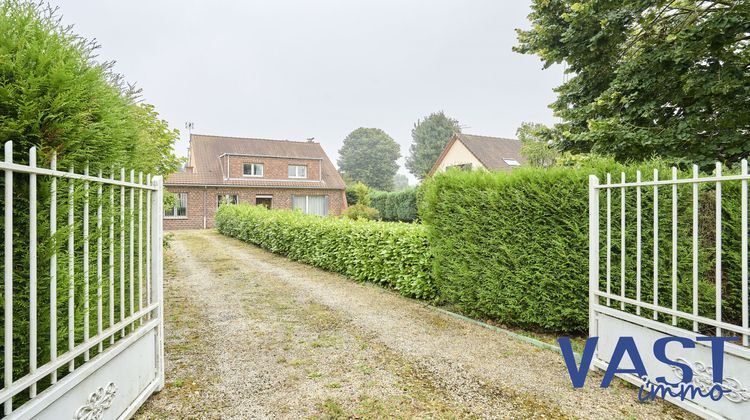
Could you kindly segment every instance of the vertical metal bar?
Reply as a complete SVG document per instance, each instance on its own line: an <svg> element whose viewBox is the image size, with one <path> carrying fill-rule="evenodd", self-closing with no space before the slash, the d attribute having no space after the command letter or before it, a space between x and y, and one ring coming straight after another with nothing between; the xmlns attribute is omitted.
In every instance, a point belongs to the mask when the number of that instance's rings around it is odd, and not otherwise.
<svg viewBox="0 0 750 420"><path fill-rule="evenodd" d="M715 200L715 284L716 288L715 301L715 312L716 320L721 322L722 318L722 230L721 212L722 208L722 188L721 184L722 168L720 162L716 162L715 176L720 179L716 181ZM721 338L722 332L721 328L716 327L716 336Z"/></svg>
<svg viewBox="0 0 750 420"><path fill-rule="evenodd" d="M653 267L653 305L658 306L658 298L659 286L658 288L659 266L658 229L658 215L659 203L658 186L654 184L653 191ZM658 169L654 169L653 176L654 181L659 181ZM654 310L653 318L658 321L658 312Z"/></svg>
<svg viewBox="0 0 750 420"><path fill-rule="evenodd" d="M103 293L102 289L103 273L102 251L103 251L102 237L103 233L102 224L102 185L101 181L97 181L97 219L96 223L97 235L97 309L97 336L101 335L103 330ZM100 354L103 350L103 343L101 340L98 345L98 351ZM100 169L98 173L98 178L102 178L102 172Z"/></svg>
<svg viewBox="0 0 750 420"><path fill-rule="evenodd" d="M29 151L29 165L32 169L29 175L29 286L29 373L35 373L37 366L37 174L33 172L37 165L36 147L31 147ZM30 398L35 397L37 392L37 386L35 382L29 389L29 394Z"/></svg>
<svg viewBox="0 0 750 420"><path fill-rule="evenodd" d="M138 256L138 310L140 311L143 306L143 228L143 189L139 187L138 192L138 240L137 244L138 250L137 254ZM138 180L138 184L143 185L143 173L139 171ZM143 317L139 321L141 326L143 323Z"/></svg>
<svg viewBox="0 0 750 420"><path fill-rule="evenodd" d="M74 205L75 181L69 177L68 206L68 278L69 282L68 293L68 347L69 351L73 351L75 344L75 313L74 309L75 301L75 257L74 238L75 234L74 225ZM75 361L71 360L69 364L69 371L73 372L75 368ZM71 175L74 173L74 168L72 167L68 170Z"/></svg>
<svg viewBox="0 0 750 420"><path fill-rule="evenodd" d="M125 207L125 186L120 186L120 224L119 228L120 232L120 321L125 320ZM125 182L125 169L121 167L121 181ZM122 327L121 333L124 338L126 331L124 326Z"/></svg>
<svg viewBox="0 0 750 420"><path fill-rule="evenodd" d="M5 183L4 190L5 194L4 219L4 388L7 389L13 384L13 170L5 170ZM13 143L9 141L4 145L5 163L13 163ZM12 413L12 397L5 402L4 408L4 412L6 416Z"/></svg>
<svg viewBox="0 0 750 420"><path fill-rule="evenodd" d="M58 248L56 236L57 230L57 177L52 175L50 191L50 236L53 242L52 253L50 257L50 360L52 364L57 360L57 250ZM57 170L57 156L53 151L50 167L53 171ZM57 370L54 370L51 375L51 384L57 383Z"/></svg>
<svg viewBox="0 0 750 420"><path fill-rule="evenodd" d="M626 190L624 185L620 189L621 207L621 224L620 228L621 236L621 246L620 255L621 259L620 270L621 278L620 293L621 297L625 297L625 284L626 276L625 272L626 252L626 236L625 232L626 222L625 217L626 199L625 194ZM624 171L621 174L621 184L626 183L626 177ZM621 310L625 310L625 305L624 301L621 301Z"/></svg>
<svg viewBox="0 0 750 420"><path fill-rule="evenodd" d="M693 165L692 201L692 233L693 237L692 246L692 285L693 315L697 316L699 311L698 302L698 244L698 208L699 200L698 196L699 190L698 180L699 174L699 169L697 165ZM696 333L699 328L697 320L693 320L693 329Z"/></svg>
<svg viewBox="0 0 750 420"><path fill-rule="evenodd" d="M606 188L606 203L607 207L606 214L606 286L607 294L611 294L611 188ZM607 173L606 179L607 181L607 185L611 185L611 174ZM606 301L609 307L611 303L611 299L608 297Z"/></svg>
<svg viewBox="0 0 750 420"><path fill-rule="evenodd" d="M110 215L109 226L109 257L108 261L109 275L109 327L111 328L114 324L114 319L115 315L114 308L115 303L114 298L114 246L115 200L115 187L110 184L109 191L110 189L109 211ZM114 344L115 334L110 335L110 344ZM114 170L112 170L110 174L110 180L114 180Z"/></svg>
<svg viewBox="0 0 750 420"><path fill-rule="evenodd" d="M678 268L677 264L678 246L678 237L677 233L678 219L678 199L677 170L676 166L671 168L672 176L672 240L672 262L671 266L672 272L672 310L677 311L677 276ZM677 324L677 317L672 314L672 324L676 326Z"/></svg>
<svg viewBox="0 0 750 420"><path fill-rule="evenodd" d="M146 290L147 296L146 301L149 306L152 302L152 292L151 294L152 278L151 270L152 264L151 259L152 253L151 249L152 233L151 229L152 223L151 217L152 207L152 194L151 190L147 190L146 204L147 208L146 213L146 276ZM152 186L152 177L150 173L147 177L147 184ZM151 315L149 315L149 319L151 319Z"/></svg>
<svg viewBox="0 0 750 420"><path fill-rule="evenodd" d="M89 181L84 181L84 193L82 229L83 231L83 261L84 299L83 330L83 341L87 343L89 339L90 307L90 294L89 275L90 275L89 246ZM84 362L89 360L90 356L90 351L86 350L84 354ZM84 170L84 175L89 176L89 166L87 164Z"/></svg>
<svg viewBox="0 0 750 420"><path fill-rule="evenodd" d="M642 215L641 202L642 198L641 179L641 173L639 169L636 174L636 202L637 200L636 209L636 234L637 238L636 243L636 300L640 303L641 301L641 276L642 254ZM640 315L641 311L640 304L636 307L636 314Z"/></svg>
<svg viewBox="0 0 750 420"><path fill-rule="evenodd" d="M748 302L749 298L748 293L748 182L747 178L748 172L748 168L747 159L741 160L741 173L742 177L741 184L741 288L742 310L742 326L747 331L749 322L748 309ZM746 333L743 337L743 346L749 346L749 337Z"/></svg>
<svg viewBox="0 0 750 420"><path fill-rule="evenodd" d="M158 383L157 390L163 389L165 383L164 332L164 311L163 288L163 255L162 238L163 232L162 228L163 218L163 180L161 176L157 176L152 179L152 185L157 189L151 196L151 213L149 216L151 220L151 255L153 259L151 266L152 289L152 295L158 303L157 315L158 321L157 338L155 342L157 358L157 371Z"/></svg>
<svg viewBox="0 0 750 420"><path fill-rule="evenodd" d="M135 220L134 215L135 192L133 187L130 187L129 218L129 286L130 310L129 315L133 315L135 311L134 278L134 224ZM130 182L134 184L135 180L134 170L131 169L130 176ZM131 324L131 331L134 330L134 324Z"/></svg>
<svg viewBox="0 0 750 420"><path fill-rule="evenodd" d="M599 303L597 294L595 293L599 291L599 260L600 256L599 249L599 192L597 188L599 181L595 175L590 175L589 178L589 336L593 337L598 335L596 329L596 307Z"/></svg>

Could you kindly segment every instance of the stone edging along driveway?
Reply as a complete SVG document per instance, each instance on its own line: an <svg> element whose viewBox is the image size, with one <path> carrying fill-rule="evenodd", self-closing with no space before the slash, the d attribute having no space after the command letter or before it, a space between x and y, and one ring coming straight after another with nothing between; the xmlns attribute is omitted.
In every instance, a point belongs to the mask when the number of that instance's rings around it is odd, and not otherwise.
<svg viewBox="0 0 750 420"><path fill-rule="evenodd" d="M177 231L167 254L165 290L167 386L141 409L137 418L436 418L691 418L688 414L664 402L638 403L636 389L618 382L607 389L599 389L600 375L591 375L584 389L572 390L561 355L449 316L394 293L300 264L210 231Z"/></svg>

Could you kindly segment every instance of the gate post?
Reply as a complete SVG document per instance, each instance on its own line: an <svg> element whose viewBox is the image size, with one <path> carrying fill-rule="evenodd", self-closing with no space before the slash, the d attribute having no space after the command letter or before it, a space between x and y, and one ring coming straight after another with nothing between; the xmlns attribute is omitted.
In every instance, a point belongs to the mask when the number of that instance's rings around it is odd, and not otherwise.
<svg viewBox="0 0 750 420"><path fill-rule="evenodd" d="M598 189L599 181L598 177L590 174L589 179L589 282L588 286L589 290L589 337L593 336L597 334L595 311L595 305L598 305L598 296L594 294L599 290L599 191Z"/></svg>
<svg viewBox="0 0 750 420"><path fill-rule="evenodd" d="M151 195L152 202L151 203L151 257L152 259L151 270L152 287L151 294L158 304L157 313L158 322L156 344L157 364L157 376L158 384L156 391L160 390L164 387L165 379L164 334L164 309L163 286L163 183L163 178L160 176L155 176L152 180L152 186L156 187L156 191Z"/></svg>

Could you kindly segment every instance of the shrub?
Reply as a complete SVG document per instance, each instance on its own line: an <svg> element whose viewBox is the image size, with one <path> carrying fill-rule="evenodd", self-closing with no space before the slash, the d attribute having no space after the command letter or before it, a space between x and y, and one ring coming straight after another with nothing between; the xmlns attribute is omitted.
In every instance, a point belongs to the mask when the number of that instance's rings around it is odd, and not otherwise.
<svg viewBox="0 0 750 420"><path fill-rule="evenodd" d="M353 220L373 220L379 218L379 213L377 209L360 204L356 204L347 208L342 214L342 216Z"/></svg>
<svg viewBox="0 0 750 420"><path fill-rule="evenodd" d="M172 145L180 135L160 119L152 106L138 102L138 93L120 76L112 72L112 63L96 62L97 45L76 35L70 26L63 25L57 9L42 2L11 0L0 3L0 142L13 141L15 163L27 164L29 147L37 147L37 166L48 168L53 154L57 153L58 169L67 170L73 168L80 174L87 163L93 175L103 170L105 176L122 167L155 174L168 175L179 167L180 161L172 152ZM38 234L37 297L37 361L39 367L49 361L50 319L49 301L50 291L50 255L57 250L58 349L67 349L68 327L67 297L72 283L75 300L73 313L75 344L83 343L85 303L83 269L86 263L82 256L83 181L58 181L57 239L49 238L50 200L50 176L38 176ZM16 379L28 373L30 340L28 307L30 298L29 275L29 176L17 173L14 177L13 234L14 238L13 325L13 374ZM68 278L68 258L65 243L69 231L66 225L67 195L62 193L74 185L75 224L74 277ZM96 304L89 306L90 330L96 332ZM14 398L14 404L19 405L27 399L25 391ZM92 192L91 210L94 221L97 203ZM106 262L109 244L106 235L103 239ZM104 220L109 220L108 205L104 201ZM92 223L91 240L96 240L98 234ZM95 303L96 293L95 286L88 296ZM107 305L109 301L105 287L103 303ZM106 198L113 187L104 187ZM117 240L114 245L118 254L121 246ZM44 391L45 384L41 382L38 392ZM0 313L4 308L4 302L0 302Z"/></svg>
<svg viewBox="0 0 750 420"><path fill-rule="evenodd" d="M393 192L374 191L370 193L371 205L378 210L382 219L389 221L395 221L412 222L417 219L417 188L409 188L401 191Z"/></svg>
<svg viewBox="0 0 750 420"><path fill-rule="evenodd" d="M618 175L622 170L632 182L638 168L601 160L576 168L520 168L511 173L465 172L454 171L436 176L426 182L420 211L428 232L435 263L434 275L442 300L475 317L490 318L512 326L563 333L583 333L588 327L588 175L595 172L603 181L607 171ZM701 316L713 317L715 288L713 282L713 220L712 201L714 185L703 183L700 188L701 213L699 222L702 227L699 255L700 278L699 289ZM691 313L692 291L691 210L687 206L678 216L678 309ZM660 188L659 193L659 294L661 302L669 301L671 294L671 188ZM724 266L726 271L738 274L739 248L739 188L724 185ZM642 299L649 302L653 296L653 188L642 187ZM635 296L636 205L634 189L627 189L626 197L626 295ZM612 192L612 246L611 291L620 294L620 190ZM724 320L739 319L738 276L725 276ZM605 288L606 216L606 192L601 192L601 283ZM690 185L678 187L678 201L684 209L692 198ZM644 179L650 179L653 166L642 165ZM657 162L662 174L669 173L667 168ZM726 290L734 290L731 297Z"/></svg>
<svg viewBox="0 0 750 420"><path fill-rule="evenodd" d="M362 281L372 282L394 288L406 296L431 300L436 294L431 268L432 263L424 227L420 225L331 218L326 218L283 210L268 210L261 207L247 205L221 206L216 215L216 225L219 232L259 246L272 252Z"/></svg>

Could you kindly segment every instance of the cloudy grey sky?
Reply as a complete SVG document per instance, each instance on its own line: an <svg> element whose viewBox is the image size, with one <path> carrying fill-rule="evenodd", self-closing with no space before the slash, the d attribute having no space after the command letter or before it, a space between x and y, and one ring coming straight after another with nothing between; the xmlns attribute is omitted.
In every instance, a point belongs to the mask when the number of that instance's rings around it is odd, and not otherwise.
<svg viewBox="0 0 750 420"><path fill-rule="evenodd" d="M510 50L516 42L515 28L528 26L529 0L253 0L178 0L51 0L60 7L64 23L73 24L80 35L98 40L102 59L117 61L116 70L143 89L144 100L155 105L165 120L183 132L176 153L186 155L187 134L183 128L185 121L194 121L196 133L299 140L315 136L335 162L344 137L357 127L379 127L400 143L403 156L407 155L414 121L441 109L465 126L464 132L511 138L522 121L554 122L547 105L555 98L552 89L563 81L561 68L544 70L536 57L517 54Z"/></svg>

